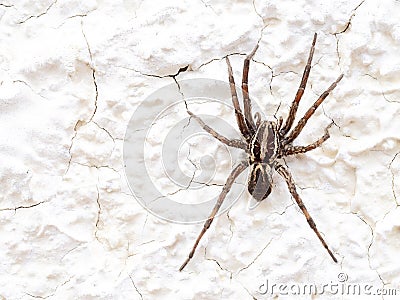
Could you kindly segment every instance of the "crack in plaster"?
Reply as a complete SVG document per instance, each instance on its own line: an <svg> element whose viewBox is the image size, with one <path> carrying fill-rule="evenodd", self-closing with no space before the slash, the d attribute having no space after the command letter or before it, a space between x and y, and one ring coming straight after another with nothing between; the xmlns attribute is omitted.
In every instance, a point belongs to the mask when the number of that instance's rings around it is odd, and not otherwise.
<svg viewBox="0 0 400 300"><path fill-rule="evenodd" d="M68 149L69 156L70 156L67 167L66 171L65 171L64 175L66 175L69 170L72 160L73 154L72 156L71 150L73 146L75 138L76 138L78 132L78 128L82 126L82 121L80 120L78 120L75 125L73 129L74 130L74 134L72 138L71 139L70 145Z"/></svg>
<svg viewBox="0 0 400 300"><path fill-rule="evenodd" d="M331 120L331 125L329 126L333 125L338 128L339 131L342 136L349 138L355 141L359 140L358 139L348 134L345 134L340 126L335 122L333 118L328 115L325 110L323 105L321 105L322 111L325 116L326 117Z"/></svg>
<svg viewBox="0 0 400 300"><path fill-rule="evenodd" d="M393 103L400 103L400 101L392 100L388 99L387 96L386 96L381 83L379 79L376 77L370 74L366 73L365 75L364 73L364 76L368 76L373 79L377 81L381 89L381 91L380 91L382 96L386 102Z"/></svg>
<svg viewBox="0 0 400 300"><path fill-rule="evenodd" d="M51 200L44 200L31 205L21 205L16 207L6 208L0 208L0 211L10 211L14 210L15 212L20 209L27 209L35 207L41 205L41 204L49 202Z"/></svg>
<svg viewBox="0 0 400 300"><path fill-rule="evenodd" d="M215 10L212 5L211 5L207 2L204 0L200 0L204 5L205 7L212 10L214 14L218 16L217 12Z"/></svg>
<svg viewBox="0 0 400 300"><path fill-rule="evenodd" d="M176 194L182 191L184 191L188 190L193 182L197 168L193 173L193 174L187 186L180 188L175 191L165 194L167 195L162 195L157 197L148 203L150 204L160 199L165 198L169 196L175 195Z"/></svg>
<svg viewBox="0 0 400 300"><path fill-rule="evenodd" d="M336 41L336 52L338 59L337 65L340 66L341 62L341 57L339 49L339 37L335 34L334 34Z"/></svg>
<svg viewBox="0 0 400 300"><path fill-rule="evenodd" d="M352 13L348 19L347 23L346 24L344 29L340 31L334 33L335 36L339 34L345 33L350 27L352 19L355 15L357 10L366 0L362 0L352 11Z"/></svg>
<svg viewBox="0 0 400 300"><path fill-rule="evenodd" d="M188 122L184 125L180 134L180 137L182 140L183 136L183 135L186 129L190 125L192 118L193 117L189 115ZM182 97L182 99L184 102L187 113L188 111L188 106L185 98L184 97L183 93L181 93ZM178 86L178 90L180 87L181 86Z"/></svg>
<svg viewBox="0 0 400 300"><path fill-rule="evenodd" d="M282 72L278 74L276 75L275 76L273 68L267 64L261 61L255 60L254 58L251 60L258 64L260 64L266 67L270 70L271 74L271 77L269 83L269 89L271 94L275 99L275 95L273 94L272 87L272 82L273 78L278 76L284 73ZM292 71L287 71L290 72Z"/></svg>
<svg viewBox="0 0 400 300"><path fill-rule="evenodd" d="M131 275L128 275L132 283L132 284L134 287L140 298L141 299L143 300L143 296L142 294L137 287Z"/></svg>
<svg viewBox="0 0 400 300"><path fill-rule="evenodd" d="M67 280L60 284L55 287L54 291L50 294L46 296L39 296L35 295L25 292L25 294L31 297L39 299L46 299L51 297L55 295L56 294L58 289L66 284L71 281L71 279L75 276L72 276L67 279Z"/></svg>
<svg viewBox="0 0 400 300"><path fill-rule="evenodd" d="M275 100L275 96L272 89L272 82L275 77L278 77L284 74L287 74L292 73L296 75L299 75L299 73L291 70L287 71L283 71L276 74L273 68L269 65L263 62L258 60L252 59L254 62L262 65L266 67L270 70L271 74L271 76L270 80L268 84L269 86L270 93ZM280 100L279 104L273 116L278 122L277 114L282 104L282 100ZM318 64L322 58L322 55L318 60L318 61L313 64L312 67L313 67Z"/></svg>
<svg viewBox="0 0 400 300"><path fill-rule="evenodd" d="M89 66L92 71L93 85L94 83L95 91L95 96L94 109L92 115L87 123L90 123L93 119L97 110L98 106L97 107L98 95L98 87L96 79L96 71L94 67L93 66L93 57L92 52L85 33L83 27L83 20L81 20L81 31L86 43L87 48L89 55L90 61Z"/></svg>
<svg viewBox="0 0 400 300"><path fill-rule="evenodd" d="M66 18L54 29L58 29L64 25L68 20L73 19L79 17L83 19L85 17L86 17L92 12L96 10L96 8L92 8L94 9L89 10L84 13L73 15Z"/></svg>
<svg viewBox="0 0 400 300"><path fill-rule="evenodd" d="M252 265L254 264L257 259L258 259L271 243L271 242L275 239L271 238L264 247L255 257L249 264L239 270L237 273L238 274L246 269L247 269Z"/></svg>
<svg viewBox="0 0 400 300"><path fill-rule="evenodd" d="M96 185L97 195L97 197L96 202L98 207L97 218L95 224L96 229L95 230L95 234L94 234L96 239L101 243L101 242L98 236L99 227L98 226L100 219L101 211L100 194L99 190L98 185Z"/></svg>
<svg viewBox="0 0 400 300"><path fill-rule="evenodd" d="M124 259L124 266L127 267L127 262L130 257L137 256L135 255L139 254L139 252L131 253L130 250L130 244L129 240L128 240L126 252L127 254L125 258ZM122 274L123 270L122 269L119 275L120 276Z"/></svg>
<svg viewBox="0 0 400 300"><path fill-rule="evenodd" d="M192 183L196 183L201 184L207 186L223 186L222 184L210 183L206 183L198 181L195 181L196 172L200 169L199 168L190 158L191 152L190 147L186 158L195 168L195 169L191 177L189 182L186 187L179 188L179 189L175 191L155 198L154 200L150 201L150 203L152 203L160 199L170 196L174 195L182 191L185 191L189 189ZM185 97L178 82L176 78L181 72L185 72L188 69L189 65L184 67L179 69L179 70L176 74L163 76L164 77L172 77L177 86L178 90L181 95L187 111L188 111L188 105L186 101ZM184 127L183 127L181 135L182 135L184 131L189 125L192 117L190 116L189 115L188 122ZM158 74L154 76L158 77Z"/></svg>
<svg viewBox="0 0 400 300"><path fill-rule="evenodd" d="M233 237L234 231L233 233L234 221L230 218L229 211L230 213L230 209L229 209L226 214L227 218L229 222L229 229L231 233L231 236L230 236L228 244L230 244L231 241Z"/></svg>
<svg viewBox="0 0 400 300"><path fill-rule="evenodd" d="M43 296L38 296L25 292L25 294L33 298L41 299L45 299L49 297L50 296L41 297Z"/></svg>
<svg viewBox="0 0 400 300"><path fill-rule="evenodd" d="M46 9L45 11L37 15L31 15L25 19L21 21L20 21L16 24L22 24L29 20L33 18L37 18L36 19L48 13L51 8L56 4L58 0L56 0L50 4Z"/></svg>
<svg viewBox="0 0 400 300"><path fill-rule="evenodd" d="M249 295L250 296L251 296L253 300L259 300L253 295L252 295L250 291L239 281L239 283L243 288Z"/></svg>
<svg viewBox="0 0 400 300"><path fill-rule="evenodd" d="M341 34L345 33L350 27L351 26L351 22L356 13L357 9L367 0L363 0L353 9L351 14L343 30L333 33L334 37L335 35L336 43L336 51L338 58L338 66L340 65L341 61L341 56L339 50L339 42L340 40L338 36Z"/></svg>
<svg viewBox="0 0 400 300"><path fill-rule="evenodd" d="M152 240L145 242L142 243L138 245L138 247L152 243L156 241L157 240L152 239L154 240ZM165 240L161 241L158 242L165 242Z"/></svg>
<svg viewBox="0 0 400 300"><path fill-rule="evenodd" d="M115 67L124 69L129 70L133 72L137 73L143 76L159 78L173 78L173 79L181 73L184 72L191 70L190 65L186 65L182 67L181 66L175 74L159 75L155 74L145 73L136 69L124 66L122 66L116 65Z"/></svg>
<svg viewBox="0 0 400 300"><path fill-rule="evenodd" d="M8 8L12 7L15 5L9 4L0 3L0 7L1 6Z"/></svg>
<svg viewBox="0 0 400 300"><path fill-rule="evenodd" d="M107 129L99 125L96 121L92 121L97 127L107 133L108 136L112 139L113 143L113 146L112 153L115 149L115 145L116 147L115 140L115 139Z"/></svg>
<svg viewBox="0 0 400 300"><path fill-rule="evenodd" d="M26 82L22 80L18 79L19 80L13 80L13 83L21 83L28 87L34 94L46 100L48 100L48 98L44 97L44 96L37 92Z"/></svg>
<svg viewBox="0 0 400 300"><path fill-rule="evenodd" d="M237 52L232 52L232 53L225 55L221 57L216 58L212 58L212 59L204 63L200 64L198 68L196 69L193 70L196 71L197 71L204 66L205 66L215 61L220 61L226 58L226 57L235 55L246 56L246 54L245 53Z"/></svg>
<svg viewBox="0 0 400 300"><path fill-rule="evenodd" d="M257 60L253 58L252 61L255 63L260 64L266 67L270 70L271 74L271 77L268 85L269 85L270 94L275 98L275 96L272 89L272 82L274 78L282 75L292 73L298 75L300 74L296 72L291 70L287 71L283 71L276 74L272 67L262 61ZM274 115L275 119L276 117L276 113L278 112L282 102L281 101ZM319 61L316 63L317 64Z"/></svg>
<svg viewBox="0 0 400 300"><path fill-rule="evenodd" d="M221 57L213 58L210 60L204 63L200 64L198 68L193 70L197 71L199 70L206 65L207 65L215 61L219 61L226 58L226 57L235 55L246 56L248 55L246 53L236 52L232 52ZM259 37L256 45L260 45L259 44L262 38L263 33L268 24L265 23L263 18L257 10L255 6L255 0L253 0L252 3L254 10L257 15L261 20L263 24L263 26L260 31L260 35ZM200 0L203 2L204 4L204 0Z"/></svg>
<svg viewBox="0 0 400 300"><path fill-rule="evenodd" d="M97 122L93 120L97 111L98 107L98 95L99 97L98 85L96 77L96 70L93 66L93 55L86 35L83 28L83 20L81 20L81 31L84 38L89 56L90 63L89 61L88 65L92 72L92 78L95 92L94 107L93 111L92 111L91 115L87 121L82 120L78 120L75 124L74 129L74 134L71 140L70 145L68 151L70 157L68 163L64 176L68 172L72 161L73 156L71 150L74 144L74 141L77 135L80 128L92 122L100 129L106 133L110 137L113 142L113 147L112 151L114 151L116 146L115 141L116 140L106 128L101 126ZM97 167L96 165L92 167Z"/></svg>
<svg viewBox="0 0 400 300"><path fill-rule="evenodd" d="M214 261L222 271L228 272L230 275L230 280L232 280L233 276L233 272L228 269L222 267L218 260L213 258L208 258L207 255L207 247L205 247L204 250L204 256L205 260L212 261Z"/></svg>
<svg viewBox="0 0 400 300"><path fill-rule="evenodd" d="M66 252L60 259L60 262L67 256L72 252L78 248L82 246L83 243L79 243L79 245L74 247Z"/></svg>
<svg viewBox="0 0 400 300"><path fill-rule="evenodd" d="M199 170L199 166L192 160L190 159L191 151L191 147L194 145L192 145L189 143L188 143L190 147L188 149L188 153L187 157L186 157L188 161L192 164L195 169L193 176L193 178L196 172L197 171Z"/></svg>
<svg viewBox="0 0 400 300"><path fill-rule="evenodd" d="M195 168L195 169L190 179L188 184L184 187L182 187L172 192L165 194L167 195L162 195L157 197L151 201L150 200L149 204L154 202L160 199L165 198L169 196L171 196L183 191L186 191L191 187L192 183L195 183L203 185L208 187L213 186L217 186L222 187L226 184L210 183L208 183L195 180L196 172L200 170L199 169L197 165L189 158L190 154L190 149L189 147L189 152L186 158ZM235 182L235 184L238 184L245 185L242 183Z"/></svg>
<svg viewBox="0 0 400 300"><path fill-rule="evenodd" d="M187 105L183 92L181 91L181 87L179 83L176 78L177 75L173 76L172 77L178 88L178 92L180 93L182 98L184 101L186 107L187 109ZM188 123L186 126L186 127L188 126L190 122L190 117ZM183 131L185 128L184 126ZM179 75L179 72L178 73Z"/></svg>
<svg viewBox="0 0 400 300"><path fill-rule="evenodd" d="M263 33L265 29L268 25L269 24L266 24L263 18L259 12L257 10L255 4L255 0L253 0L252 3L253 7L255 12L261 20L263 24L263 26L260 31L260 36L257 42L257 46L259 46L259 44L262 38L263 34Z"/></svg>
<svg viewBox="0 0 400 300"><path fill-rule="evenodd" d="M253 8L255 12L262 21L265 26L264 18L263 20L263 18L259 12L258 12L255 4L255 0L252 1Z"/></svg>
<svg viewBox="0 0 400 300"><path fill-rule="evenodd" d="M395 154L395 155L391 161L388 168L389 168L392 175L392 192L394 197L395 203L396 201L396 206L400 206L400 204L397 197L395 190L395 182L394 184L395 175L392 168L392 165L395 160L400 153L400 152L399 152Z"/></svg>
<svg viewBox="0 0 400 300"><path fill-rule="evenodd" d="M148 220L148 215L150 214L146 213L146 217L142 227L142 230L141 234L143 237L143 233Z"/></svg>
<svg viewBox="0 0 400 300"><path fill-rule="evenodd" d="M166 113L159 117L149 125L149 127L142 128L136 129L132 132L137 132L141 131L150 130L148 129L155 125L161 120L167 117L167 116L175 114L175 112L171 111L173 112ZM119 138L115 138L115 140L122 140L124 139ZM186 128L189 124L183 127ZM189 121L188 123L190 123Z"/></svg>
<svg viewBox="0 0 400 300"><path fill-rule="evenodd" d="M282 212L278 212L276 211L271 213L268 217L268 218L273 215L276 214L281 216L285 214L289 208L295 205L295 202L294 204L293 200L292 198L292 203L285 207L283 211Z"/></svg>
<svg viewBox="0 0 400 300"><path fill-rule="evenodd" d="M371 260L370 249L374 241L375 235L374 237L374 233L372 227L370 227L370 225L366 223L370 228L372 236L370 244L368 247L367 255L368 257L368 263L371 270L375 271L380 280L382 284L382 287L383 289L386 284L383 279L382 277L376 268L373 268L371 264ZM382 299L384 299L383 295L382 294Z"/></svg>
<svg viewBox="0 0 400 300"><path fill-rule="evenodd" d="M200 64L198 68L194 70L198 71L199 70L206 65L207 65L215 61L220 61L224 59L229 56L238 55L243 56L247 56L247 54L245 53L237 52L233 52L217 58L212 58L212 59L204 63ZM260 35L257 41L257 43L255 47L258 46L262 38L263 33L268 24L265 24L265 23L262 17L257 11L255 7L254 0L253 1L253 6L256 13L261 19L264 25L261 29L260 31ZM253 59L252 59L253 61L255 60Z"/></svg>
<svg viewBox="0 0 400 300"><path fill-rule="evenodd" d="M119 175L120 177L120 174L118 170L110 166L106 165L90 165L78 162L73 162L71 163L86 167L91 168L96 168L98 170L102 168L105 168L113 171Z"/></svg>
<svg viewBox="0 0 400 300"><path fill-rule="evenodd" d="M381 275L376 268L373 268L371 264L371 257L370 250L374 242L375 238L374 230L373 230L372 226L359 215L358 214L354 212L350 212L350 214L354 215L365 224L368 226L369 230L371 233L371 239L369 244L367 248L368 263L371 270L375 271L375 272L379 278L382 284L382 288L384 288L384 286L388 283L385 283ZM380 222L378 221L376 222L375 222L374 226L376 226L376 223ZM384 299L383 296L382 294L382 299ZM381 222L384 218L381 220L380 220Z"/></svg>

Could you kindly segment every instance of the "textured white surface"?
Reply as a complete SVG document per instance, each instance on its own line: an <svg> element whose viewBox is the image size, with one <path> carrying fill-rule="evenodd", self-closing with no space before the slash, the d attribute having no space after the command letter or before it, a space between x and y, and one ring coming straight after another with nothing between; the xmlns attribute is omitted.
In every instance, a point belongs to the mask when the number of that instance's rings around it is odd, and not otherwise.
<svg viewBox="0 0 400 300"><path fill-rule="evenodd" d="M266 282L281 284L326 284L338 282L338 273L348 274L348 283L371 284L374 289L395 287L400 295L400 132L400 24L400 2L392 0L336 1L113 1L13 1L1 0L0 5L0 294L1 299L217 299L268 299L273 296L259 294L259 287ZM131 196L124 177L122 155L123 136L130 116L141 101L158 87L172 83L179 68L189 65L188 71L179 73L177 79L204 77L227 80L226 64L221 58L230 53L238 82L243 58L258 42L260 47L251 65L250 92L270 116L281 103L278 114L285 116L298 86L314 32L319 34L309 84L300 106L299 116L342 71L346 76L309 122L297 143L311 142L323 133L323 128L334 119L330 140L319 149L287 160L305 204L341 263L333 263L292 201L283 181L276 175L274 190L268 199L252 212L246 209L249 196L245 195L230 211L217 219L202 242L193 260L182 273L178 271L202 225L179 225L162 221L147 213ZM295 299L354 299L354 296L325 294L316 296L304 295ZM367 299L387 299L391 297L374 295ZM277 299L292 299L293 296L278 295Z"/></svg>

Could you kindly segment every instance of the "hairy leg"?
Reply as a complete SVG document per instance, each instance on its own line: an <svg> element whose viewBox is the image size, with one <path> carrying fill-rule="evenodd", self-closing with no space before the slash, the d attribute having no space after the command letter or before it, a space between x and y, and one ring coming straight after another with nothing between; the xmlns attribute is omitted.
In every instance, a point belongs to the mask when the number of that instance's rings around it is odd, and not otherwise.
<svg viewBox="0 0 400 300"><path fill-rule="evenodd" d="M206 124L205 123L201 118L191 112L191 111L187 110L188 114L198 122L199 124L204 130L223 143L229 146L242 149L246 151L247 149L247 145L244 141L237 139L229 139L222 135L217 132Z"/></svg>
<svg viewBox="0 0 400 300"><path fill-rule="evenodd" d="M336 258L319 232L315 224L315 223L307 210L303 202L298 194L292 177L288 170L282 165L278 164L275 168L280 175L284 178L287 184L289 190L296 202L306 218L307 221L309 225L315 233L321 242L323 246L327 251L333 260L333 261L337 263L337 259Z"/></svg>
<svg viewBox="0 0 400 300"><path fill-rule="evenodd" d="M342 73L331 85L327 90L323 92L321 96L318 99L308 110L302 118L301 118L296 126L284 140L284 143L287 144L291 143L300 133L306 124L309 119L320 105L327 97L332 90L336 87L339 82L343 77Z"/></svg>
<svg viewBox="0 0 400 300"><path fill-rule="evenodd" d="M235 179L247 168L248 164L247 162L242 162L234 168L231 173L227 180L209 217L205 223L202 230L198 236L191 251L188 256L184 263L180 267L179 271L182 271L194 255L196 249L201 239L210 226L213 221L215 216L220 208L234 182Z"/></svg>
<svg viewBox="0 0 400 300"><path fill-rule="evenodd" d="M311 64L314 52L317 35L315 32L314 36L307 63L303 73L302 79L294 100L293 101L287 118L285 124L282 128L280 132L282 136L286 134L290 129L293 124L299 104L300 101L304 93L304 92L310 72L311 68Z"/></svg>
<svg viewBox="0 0 400 300"><path fill-rule="evenodd" d="M331 123L325 130L325 134L320 138L316 141L306 146L286 146L283 152L285 156L303 153L310 151L316 148L321 146L330 136L328 130L332 125L334 123Z"/></svg>
<svg viewBox="0 0 400 300"><path fill-rule="evenodd" d="M235 110L235 114L238 126L240 131L248 143L251 139L251 135L248 128L239 104L233 74L232 68L228 57L226 57L226 63L227 61L229 79L230 87L232 98L232 102Z"/></svg>
<svg viewBox="0 0 400 300"><path fill-rule="evenodd" d="M242 81L242 90L244 106L244 113L246 124L253 135L256 130L254 120L252 116L251 101L249 96L248 85L248 78L250 62L251 60L258 48L258 43L255 48L253 50L246 58L244 62L243 68Z"/></svg>

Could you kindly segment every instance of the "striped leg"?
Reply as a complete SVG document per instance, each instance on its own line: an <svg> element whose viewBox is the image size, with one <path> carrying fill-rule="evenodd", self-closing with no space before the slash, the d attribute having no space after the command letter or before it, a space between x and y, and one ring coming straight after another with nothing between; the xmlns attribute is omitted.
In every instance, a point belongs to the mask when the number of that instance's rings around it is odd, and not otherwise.
<svg viewBox="0 0 400 300"><path fill-rule="evenodd" d="M275 168L280 175L284 178L288 186L288 188L293 197L306 218L307 221L309 225L315 233L321 242L323 246L327 251L333 260L333 261L337 263L337 259L336 258L319 232L314 221L308 212L303 202L298 194L292 177L288 170L282 165L279 164L275 166Z"/></svg>
<svg viewBox="0 0 400 300"><path fill-rule="evenodd" d="M323 92L321 96L318 99L308 110L302 118L301 118L296 126L284 140L285 144L288 144L292 142L300 133L306 124L309 119L314 113L319 106L327 97L332 90L336 87L339 82L343 77L342 73L331 85L327 90Z"/></svg>
<svg viewBox="0 0 400 300"><path fill-rule="evenodd" d="M295 97L290 108L289 114L286 120L285 124L281 130L281 134L282 136L286 134L290 129L293 124L299 104L300 101L304 93L304 92L310 72L311 68L311 64L314 52L317 35L315 32L309 55L306 67L305 67L300 85Z"/></svg>
<svg viewBox="0 0 400 300"><path fill-rule="evenodd" d="M310 151L322 145L330 136L328 130L332 125L334 123L332 123L325 129L325 133L323 136L313 143L306 146L286 146L283 152L285 156L292 155L296 154L303 153Z"/></svg>
<svg viewBox="0 0 400 300"><path fill-rule="evenodd" d="M235 111L236 118L239 129L241 133L248 143L251 139L251 135L247 126L246 122L239 104L233 74L232 68L228 57L226 57L226 61L228 66L229 80L231 93L232 97L232 101Z"/></svg>
<svg viewBox="0 0 400 300"><path fill-rule="evenodd" d="M248 127L252 134L254 134L256 130L254 120L252 116L251 101L249 96L248 85L248 78L250 62L258 48L258 43L255 48L253 50L246 58L244 62L243 68L242 81L242 90L244 106L244 114L246 123Z"/></svg>
<svg viewBox="0 0 400 300"><path fill-rule="evenodd" d="M182 271L194 255L196 249L201 239L210 226L213 221L215 216L220 208L225 198L233 184L236 178L247 168L248 164L247 162L242 162L234 168L231 173L227 180L209 217L205 223L202 230L198 236L191 251L188 256L184 263L180 267L179 271Z"/></svg>
<svg viewBox="0 0 400 300"><path fill-rule="evenodd" d="M188 114L197 121L202 128L207 132L220 141L225 144L229 146L242 149L246 151L247 149L247 145L244 141L237 139L233 139L231 140L220 134L206 124L205 123L201 118L191 112L191 111L187 110Z"/></svg>

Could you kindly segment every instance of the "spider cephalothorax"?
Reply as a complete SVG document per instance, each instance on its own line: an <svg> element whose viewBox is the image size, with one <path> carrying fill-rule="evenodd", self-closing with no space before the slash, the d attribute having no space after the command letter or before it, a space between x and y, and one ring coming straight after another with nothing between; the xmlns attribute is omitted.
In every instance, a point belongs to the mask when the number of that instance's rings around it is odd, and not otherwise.
<svg viewBox="0 0 400 300"><path fill-rule="evenodd" d="M222 204L234 181L246 168L250 167L250 174L248 180L248 191L258 203L268 197L272 188L272 176L274 169L285 179L289 190L305 217L309 225L313 230L333 260L337 263L337 260L316 227L314 222L297 192L292 176L282 161L284 157L310 151L318 147L329 138L328 130L330 125L325 129L325 134L313 143L306 146L293 146L293 143L317 108L326 98L342 78L343 74L338 77L307 111L293 129L293 125L300 100L304 92L310 71L317 35L315 33L308 59L299 88L290 108L288 116L283 124L283 118L279 118L277 122L262 120L260 114L256 113L254 122L251 110L251 103L248 92L248 75L250 62L259 45L247 56L244 62L242 81L243 107L243 114L239 104L231 65L228 57L226 57L232 101L235 111L236 120L241 134L241 139L228 139L205 124L203 120L188 110L188 114L198 122L204 130L226 145L244 150L248 154L248 159L239 163L232 171L225 184L212 211L187 258L180 268L180 272L185 267L192 257L202 237L209 227Z"/></svg>

